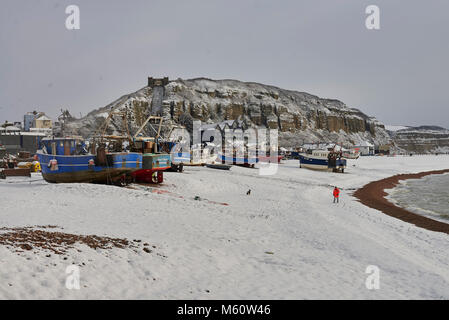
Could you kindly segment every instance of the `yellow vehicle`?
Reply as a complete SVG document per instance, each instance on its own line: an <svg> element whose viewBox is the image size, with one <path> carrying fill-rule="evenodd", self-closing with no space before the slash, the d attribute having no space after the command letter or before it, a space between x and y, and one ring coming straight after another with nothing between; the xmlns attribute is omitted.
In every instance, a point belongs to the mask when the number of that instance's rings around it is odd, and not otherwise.
<svg viewBox="0 0 449 320"><path fill-rule="evenodd" d="M34 161L32 162L21 162L17 164L18 168L25 169L30 169L31 172L41 172L41 167L39 162L38 161Z"/></svg>
<svg viewBox="0 0 449 320"><path fill-rule="evenodd" d="M32 172L41 172L41 166L39 161L35 161L34 160L33 165L31 169Z"/></svg>

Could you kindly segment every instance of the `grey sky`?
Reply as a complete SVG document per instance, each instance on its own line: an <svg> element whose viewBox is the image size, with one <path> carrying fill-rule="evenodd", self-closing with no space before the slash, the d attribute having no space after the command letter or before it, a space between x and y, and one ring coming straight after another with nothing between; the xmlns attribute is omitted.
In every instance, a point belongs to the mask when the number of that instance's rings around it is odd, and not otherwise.
<svg viewBox="0 0 449 320"><path fill-rule="evenodd" d="M356 107L386 123L411 125L432 124L449 127L449 0L414 1L382 0L297 0L293 1L235 0L77 0L62 1L46 0L1 0L0 5L0 122L22 120L24 113L35 109L45 111L51 116L56 116L61 107L68 108L75 117L105 105L122 95L144 87L147 75L189 78L202 76L215 79L227 78L271 84L283 88L304 91L324 97L340 99L352 107ZM371 4L379 5L381 12L381 30L375 31L365 29L365 7ZM81 30L70 31L65 28L65 7L71 4L79 5L81 13Z"/></svg>

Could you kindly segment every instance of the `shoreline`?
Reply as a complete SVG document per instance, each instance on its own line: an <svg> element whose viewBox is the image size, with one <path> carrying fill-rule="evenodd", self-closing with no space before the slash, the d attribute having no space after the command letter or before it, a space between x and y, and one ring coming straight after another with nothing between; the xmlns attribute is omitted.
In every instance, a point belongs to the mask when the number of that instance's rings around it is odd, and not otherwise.
<svg viewBox="0 0 449 320"><path fill-rule="evenodd" d="M388 195L385 189L390 189L396 187L400 181L410 179L418 179L428 175L449 173L449 169L444 169L442 170L438 170L422 172L414 174L399 174L383 179L371 182L360 188L353 195L363 204L369 207L380 211L387 215L415 225L416 226L432 231L449 234L449 224L432 219L409 211L394 204L385 198Z"/></svg>

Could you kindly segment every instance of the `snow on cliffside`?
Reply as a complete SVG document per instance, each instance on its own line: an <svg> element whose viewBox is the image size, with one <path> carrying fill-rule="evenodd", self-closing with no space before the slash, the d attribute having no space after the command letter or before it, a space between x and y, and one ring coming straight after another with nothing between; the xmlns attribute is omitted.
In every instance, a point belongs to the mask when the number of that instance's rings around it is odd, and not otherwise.
<svg viewBox="0 0 449 320"><path fill-rule="evenodd" d="M307 93L281 89L273 86L234 80L213 80L202 78L186 80L178 79L167 84L164 89L161 112L166 124L177 124L186 116L191 117L204 123L216 123L226 120L241 120L251 127L262 127L279 130L280 146L296 146L309 142L331 142L352 143L356 144L362 141L368 141L377 144L384 144L390 142L390 137L382 124L374 118L368 116L356 109L348 107L341 101L321 98ZM67 133L78 134L89 136L104 120L110 110L127 110L130 117L129 127L133 132L151 112L154 88L145 87L135 92L124 96L105 107L93 111L83 118L72 122L67 125ZM110 125L109 132L117 132L120 128L120 123L116 122Z"/></svg>
<svg viewBox="0 0 449 320"><path fill-rule="evenodd" d="M449 130L435 126L421 126L419 127L410 127L392 132L392 137L397 146L409 152L426 153L449 153Z"/></svg>

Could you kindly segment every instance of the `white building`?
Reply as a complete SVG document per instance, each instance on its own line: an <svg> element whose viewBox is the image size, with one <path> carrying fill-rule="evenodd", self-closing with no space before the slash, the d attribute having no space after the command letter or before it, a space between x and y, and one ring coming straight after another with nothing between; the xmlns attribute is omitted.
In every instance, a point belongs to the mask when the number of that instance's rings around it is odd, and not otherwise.
<svg viewBox="0 0 449 320"><path fill-rule="evenodd" d="M374 145L366 141L363 141L363 142L355 146L354 145L354 149L358 150L362 156L370 155L374 155L375 154L375 150Z"/></svg>
<svg viewBox="0 0 449 320"><path fill-rule="evenodd" d="M21 129L17 127L11 125L4 127L0 127L0 133L5 134L16 134L20 133Z"/></svg>

